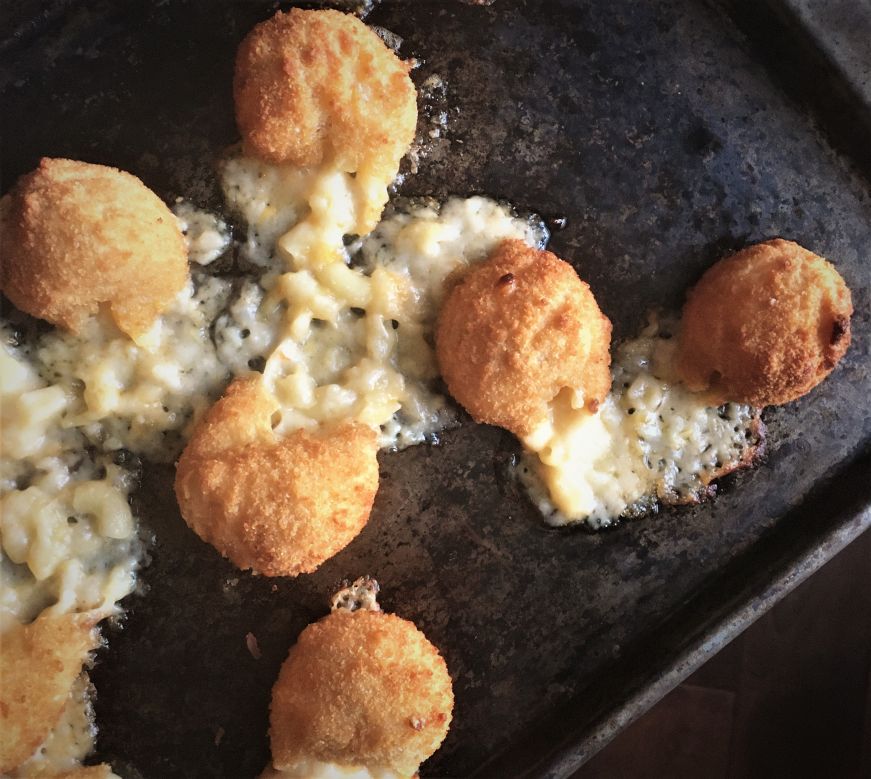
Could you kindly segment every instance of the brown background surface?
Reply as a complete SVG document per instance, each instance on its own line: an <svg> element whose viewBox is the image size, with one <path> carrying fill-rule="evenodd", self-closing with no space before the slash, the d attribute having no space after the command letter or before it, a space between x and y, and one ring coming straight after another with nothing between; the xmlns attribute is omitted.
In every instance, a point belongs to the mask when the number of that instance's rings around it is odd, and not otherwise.
<svg viewBox="0 0 871 779"><path fill-rule="evenodd" d="M736 779L740 777L835 777L847 779L871 776L871 533L866 533L760 619L606 747L574 775L574 779L697 779Z"/></svg>

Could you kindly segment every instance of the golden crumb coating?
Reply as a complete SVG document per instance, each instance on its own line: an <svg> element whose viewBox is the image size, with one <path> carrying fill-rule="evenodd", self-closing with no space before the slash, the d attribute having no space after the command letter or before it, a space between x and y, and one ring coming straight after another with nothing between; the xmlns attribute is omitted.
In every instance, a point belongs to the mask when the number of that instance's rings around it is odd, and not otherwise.
<svg viewBox="0 0 871 779"><path fill-rule="evenodd" d="M371 428L351 421L313 431L298 430L282 438L273 433L271 417L280 412L258 376L234 380L224 395L204 416L179 460L175 487L181 514L192 529L240 568L271 576L309 573L343 548L361 531L368 519L378 485L377 436Z"/></svg>
<svg viewBox="0 0 871 779"><path fill-rule="evenodd" d="M0 635L0 773L11 770L29 758L59 720L74 682L81 672L88 655L99 643L92 616L71 614L56 616L44 613L31 624L15 626Z"/></svg>
<svg viewBox="0 0 871 779"><path fill-rule="evenodd" d="M452 716L453 702L452 683L442 656L412 623L393 615L368 610L350 611L338 610L304 630L283 665L271 696L270 735L274 767L280 770L306 759L392 770L409 776L437 749L446 736Z"/></svg>
<svg viewBox="0 0 871 779"><path fill-rule="evenodd" d="M684 307L676 364L678 373L691 390L710 392L712 405L732 401L759 406L784 404L805 394L825 378L844 355L851 340L850 319L853 311L850 291L836 269L825 260L791 241L777 239L751 246L713 265L690 292Z"/></svg>
<svg viewBox="0 0 871 779"><path fill-rule="evenodd" d="M380 181L385 187L396 175L400 161L414 139L417 117L416 91L408 75L411 66L397 57L372 30L352 15L330 10L289 10L256 26L240 44L235 64L234 93L236 116L246 152L272 163L288 163L309 167L326 163L367 180ZM377 221L382 203L370 223Z"/></svg>
<svg viewBox="0 0 871 779"><path fill-rule="evenodd" d="M64 773L51 775L52 779L118 779L117 774L114 773L108 764L99 764L91 766L84 766Z"/></svg>
<svg viewBox="0 0 871 779"><path fill-rule="evenodd" d="M42 159L37 169L22 177L1 204L3 259L0 269L0 287L19 309L75 332L104 305L120 329L135 340L149 329L158 315L168 307L187 281L188 269L185 242L175 218L166 205L135 176L113 168L64 159Z"/></svg>
<svg viewBox="0 0 871 779"><path fill-rule="evenodd" d="M466 272L448 292L439 315L436 332L437 355L441 371L451 393L477 421L502 426L519 436L527 435L547 416L549 403L564 387L582 389L585 405L594 410L610 390L610 351L611 323L600 310L588 285L579 278L573 268L550 252L535 249L516 239L501 243L486 261Z"/></svg>

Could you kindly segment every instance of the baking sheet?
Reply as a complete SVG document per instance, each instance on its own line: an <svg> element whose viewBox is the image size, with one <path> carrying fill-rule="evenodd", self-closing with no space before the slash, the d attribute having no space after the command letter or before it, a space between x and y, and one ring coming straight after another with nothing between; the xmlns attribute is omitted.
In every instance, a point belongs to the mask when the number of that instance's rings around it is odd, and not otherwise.
<svg viewBox="0 0 871 779"><path fill-rule="evenodd" d="M442 444L381 456L382 482L371 521L359 538L311 577L271 580L240 573L194 536L180 520L171 491L172 469L146 466L136 501L143 520L157 534L150 567L142 575L147 595L131 598L123 629L108 631L109 645L93 674L101 732L98 756L129 777L254 777L268 761L267 714L270 688L288 648L305 625L326 613L328 596L340 580L368 573L380 579L385 607L415 621L442 650L455 680L455 722L441 751L424 766L424 776L563 776L764 608L871 522L869 381L871 200L867 181L828 146L811 118L782 91L719 9L687 0L608 3L498 0L491 6L419 1L381 3L368 19L403 37L402 55L421 58L415 82L437 73L447 82L448 132L436 140L400 192L408 195L489 194L568 223L550 243L590 283L619 340L636 333L648 306L678 306L686 289L716 258L747 243L778 235L789 237L834 260L854 292L853 346L837 372L809 397L765 414L770 436L766 463L726 481L715 503L670 510L603 534L547 530L506 471L518 448L509 433L469 423L445 435ZM274 3L182 2L133 5L58 2L21 5L7 16L0 72L3 191L43 155L72 157L129 169L167 199L183 194L203 206L220 206L213 159L237 138L232 116L231 77L235 46L252 25L274 12ZM255 660L245 646L248 632L256 636L263 656Z"/></svg>

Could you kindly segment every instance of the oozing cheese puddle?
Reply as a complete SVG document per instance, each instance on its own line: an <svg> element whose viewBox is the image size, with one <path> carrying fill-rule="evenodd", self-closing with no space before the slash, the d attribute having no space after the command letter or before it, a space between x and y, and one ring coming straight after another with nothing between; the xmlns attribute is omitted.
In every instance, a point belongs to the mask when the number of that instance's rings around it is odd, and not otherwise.
<svg viewBox="0 0 871 779"><path fill-rule="evenodd" d="M280 434L338 419L352 418L379 429L383 447L404 447L429 439L451 422L453 416L443 397L432 388L439 372L430 342L443 279L457 267L483 259L500 240L514 236L541 246L546 233L538 222L514 218L508 209L482 197L449 201L444 207L420 205L384 219L370 236L344 246L343 237L359 222L360 195L359 180L339 171L321 175L316 181L296 168L270 166L252 159L237 156L223 163L222 176L227 200L248 225L246 256L267 270L269 288L261 306L267 311L282 311L279 340L265 365L264 382L276 400L276 430Z"/></svg>
<svg viewBox="0 0 871 779"><path fill-rule="evenodd" d="M0 565L0 631L15 622L29 622L46 608L59 612L95 610L106 617L114 612L116 602L132 591L140 545L127 497L133 485L130 475L107 455L92 452L80 432L62 426L73 400L60 385L47 386L15 351L4 345L0 349L0 401L2 405L2 497L0 501L0 536L3 554Z"/></svg>
<svg viewBox="0 0 871 779"><path fill-rule="evenodd" d="M118 601L132 591L143 546L126 500L134 482L126 467L132 452L164 463L176 459L193 423L235 376L262 368L264 382L275 400L277 433L351 417L380 430L383 447L398 448L434 439L455 417L435 387L438 371L431 340L445 278L457 268L483 260L502 239L519 238L541 247L548 236L539 221L519 219L506 207L481 197L407 206L388 215L368 237L346 241L381 194L378 186L337 170L307 171L271 166L239 156L224 161L221 176L228 204L248 224L242 254L254 271L243 280L210 276L207 269L227 237L221 219L179 207L195 263L191 282L139 346L120 334L108 320L97 317L77 336L50 331L24 349L0 348L3 402L2 535L0 626L32 620L41 610L118 612ZM755 416L745 407L727 407L721 414L666 380L667 348L654 330L617 351L614 391L594 417L575 410L579 399L563 394L553 406L553 419L525 442L541 455L540 466L528 459L524 477L549 521L559 523L584 517L601 527L626 511L641 510L655 498L689 498L745 452ZM308 763L292 775L386 777L392 774L361 767ZM64 766L61 747L45 749L43 765ZM66 754L87 754L92 743L79 740ZM70 702L87 719L84 697Z"/></svg>
<svg viewBox="0 0 871 779"><path fill-rule="evenodd" d="M594 415L588 412L571 391L563 391L551 405L550 417L523 441L529 452L523 457L518 474L550 525L563 525L583 520L596 529L613 524L621 517L641 514L656 506L657 499L667 503L695 502L707 493L712 480L748 463L762 435L758 412L746 405L728 404L720 408L707 407L704 396L687 390L674 376L672 368L678 322L653 320L640 336L621 345L614 354L612 391Z"/></svg>
<svg viewBox="0 0 871 779"><path fill-rule="evenodd" d="M218 219L180 204L176 210L187 233L192 262L192 281L139 345L122 336L107 319L96 317L77 336L53 330L17 348L11 332L5 332L0 352L3 404L0 626L33 620L45 607L58 612L95 610L101 617L119 613L119 601L132 591L143 546L126 500L135 480L126 467L135 454L167 463L177 458L193 423L234 377L260 367L280 409L279 432L351 416L381 429L383 446L401 447L431 439L455 418L443 398L432 387L438 368L429 342L443 278L459 265L482 259L501 239L511 237L542 245L545 234L540 224L515 218L507 208L483 198L450 201L444 207L417 205L384 220L370 236L345 247L342 238L357 227L373 186L339 171L301 172L237 158L224 164L223 176L228 202L249 224L243 255L257 272L242 280L213 277L205 270L225 244L226 226ZM85 696L73 690L63 719L20 774L64 770L92 750L92 729L69 724L91 722Z"/></svg>

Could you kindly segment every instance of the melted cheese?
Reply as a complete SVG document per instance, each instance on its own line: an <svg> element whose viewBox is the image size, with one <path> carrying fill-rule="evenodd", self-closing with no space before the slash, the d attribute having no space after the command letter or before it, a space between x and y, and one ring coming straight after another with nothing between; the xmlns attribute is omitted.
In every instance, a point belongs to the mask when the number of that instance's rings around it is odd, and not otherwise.
<svg viewBox="0 0 871 779"><path fill-rule="evenodd" d="M0 649L3 631L13 624L30 621L46 609L60 613L94 611L98 618L117 613L117 602L133 590L141 546L127 498L133 485L129 475L106 455L94 452L81 432L64 425L76 400L61 385L47 385L21 353L5 344L0 345L0 409L2 413L0 472L0 551ZM71 770L94 748L94 727L85 674L74 685L60 721L32 757L12 775L21 777Z"/></svg>
<svg viewBox="0 0 871 779"><path fill-rule="evenodd" d="M24 348L0 347L3 426L0 510L0 625L30 621L46 608L61 612L95 610L102 616L119 612L118 602L133 590L143 546L127 499L135 480L127 468L132 453L165 463L176 459L195 421L235 376L258 369L281 410L278 433L352 417L381 430L384 447L399 447L433 439L455 416L433 385L438 373L432 346L432 328L444 278L458 266L483 259L501 238L522 238L541 246L546 235L538 222L515 218L507 207L482 198L409 206L392 214L368 238L348 238L383 199L383 186L336 170L302 171L235 157L223 162L222 178L229 206L246 220L248 233L241 252L253 271L246 278L233 280L210 275L207 266L228 248L229 232L224 221L181 202L175 207L194 263L191 281L139 344L123 336L106 317L94 317L77 336L55 330L34 338ZM89 752L89 742L74 746L55 730L40 750L40 766L59 770ZM88 722L85 699L75 693L60 728L68 736L71 722ZM312 764L311 768L349 776L366 769ZM393 776L376 770L371 777ZM16 340L4 331L6 344Z"/></svg>
<svg viewBox="0 0 871 779"><path fill-rule="evenodd" d="M522 461L519 475L549 523L561 525L584 520L595 529L608 526L623 516L640 514L655 506L657 500L675 503L696 501L704 495L713 479L746 461L750 450L758 443L758 414L749 405L729 404L719 408L707 407L704 396L691 392L674 378L673 363L677 322L660 322L654 320L641 336L618 347L613 364L614 381L610 394L594 415L583 408L583 399L566 389L552 402L549 417L523 442L529 452Z"/></svg>
<svg viewBox="0 0 871 779"><path fill-rule="evenodd" d="M197 208L179 197L173 209L185 239L189 260L203 266L210 264L220 257L229 247L231 242L231 234L227 223L216 215Z"/></svg>
<svg viewBox="0 0 871 779"><path fill-rule="evenodd" d="M28 352L5 347L0 351L3 424L0 625L33 619L41 610L117 612L117 602L132 590L142 549L127 500L133 482L124 467L126 449L160 462L176 458L194 421L235 376L259 369L276 402L278 434L352 417L381 431L382 446L395 448L434 439L455 417L436 387L438 371L432 346L434 325L446 276L483 258L504 238L519 238L543 247L547 236L539 220L516 218L508 208L484 197L451 200L445 204L413 203L393 210L368 237L352 235L382 196L381 189L341 171L280 168L237 156L222 163L222 181L228 204L248 225L242 254L253 272L235 282L194 269L191 282L138 345L121 335L107 319L94 318L78 336L53 331L37 339ZM657 498L679 501L697 496L715 474L745 455L755 419L753 410L735 405L713 410L670 379L671 347L655 327L617 351L613 392L595 415L586 413L579 393L565 391L552 404L550 418L524 442L530 451L521 474L548 520L556 525L583 519L598 527L646 507ZM176 211L185 228L192 259L204 268L227 248L228 232L222 220L180 204ZM284 776L394 778L393 772L309 761L282 772ZM45 755L81 755L54 733L45 744ZM70 716L74 719L86 703L73 695ZM55 766L62 758L45 757Z"/></svg>
<svg viewBox="0 0 871 779"><path fill-rule="evenodd" d="M382 611L377 599L380 588L377 581L366 575L357 579L351 584L341 589L334 594L331 600L331 611L345 610L351 612L359 610Z"/></svg>
<svg viewBox="0 0 871 779"><path fill-rule="evenodd" d="M133 484L128 474L108 456L93 452L80 432L63 426L75 400L58 385L46 385L16 351L5 345L0 348L0 407L2 411L2 437L0 521L0 630L13 622L29 622L47 606L59 612L97 610L104 614L113 613L116 602L132 591L140 547L135 524L126 499Z"/></svg>
<svg viewBox="0 0 871 779"><path fill-rule="evenodd" d="M96 731L92 701L93 691L87 673L82 673L75 682L69 694L69 698L58 723L43 743L28 760L12 773L12 777L24 777L46 775L50 776L59 772L72 771L92 752L95 746ZM115 776L110 772L106 776Z"/></svg>
<svg viewBox="0 0 871 779"><path fill-rule="evenodd" d="M391 769L340 764L313 760L302 760L297 763L279 770L271 766L261 774L261 779L406 779L412 779L412 776L397 773Z"/></svg>
<svg viewBox="0 0 871 779"><path fill-rule="evenodd" d="M384 219L372 234L363 239L345 240L372 205L358 179L340 171L307 171L270 165L243 157L232 157L222 165L222 181L227 200L248 223L245 251L250 260L267 269L261 281L266 291L260 305L266 316L281 311L278 339L265 365L264 381L281 409L278 434L350 417L380 430L383 447L402 447L431 439L454 419L451 410L433 385L439 373L432 347L432 329L445 277L459 266L481 260L504 238L520 238L541 246L545 233L539 222L515 218L509 209L483 197L449 201L445 206L415 204Z"/></svg>

